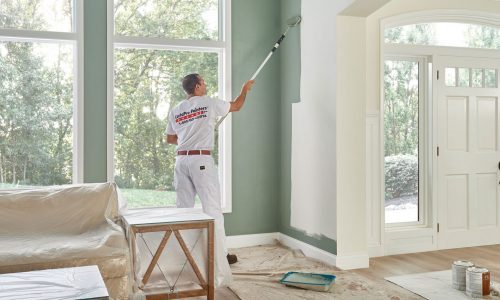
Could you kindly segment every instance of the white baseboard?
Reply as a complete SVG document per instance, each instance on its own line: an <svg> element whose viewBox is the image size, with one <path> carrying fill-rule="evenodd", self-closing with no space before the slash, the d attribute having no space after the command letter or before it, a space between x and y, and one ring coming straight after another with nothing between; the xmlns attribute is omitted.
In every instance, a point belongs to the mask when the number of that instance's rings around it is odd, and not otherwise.
<svg viewBox="0 0 500 300"><path fill-rule="evenodd" d="M336 266L336 255L313 246L303 242L281 233L280 232L278 240L284 245L290 248L295 249L299 249L308 257L314 258L327 264L334 266Z"/></svg>
<svg viewBox="0 0 500 300"><path fill-rule="evenodd" d="M256 246L260 245L273 244L277 241L290 248L300 250L308 257L316 259L329 265L335 266L345 270L346 269L367 268L369 264L369 259L368 254L353 255L340 257L296 239L278 232L273 233L255 234L246 235L228 236L227 239L227 248L236 248Z"/></svg>
<svg viewBox="0 0 500 300"><path fill-rule="evenodd" d="M370 258L373 257L380 257L385 255L384 252L384 247L381 245L369 245L368 248L368 255Z"/></svg>
<svg viewBox="0 0 500 300"><path fill-rule="evenodd" d="M357 255L337 256L336 259L336 266L341 269L344 270L367 268L369 267L369 258L367 253L362 253Z"/></svg>
<svg viewBox="0 0 500 300"><path fill-rule="evenodd" d="M235 248L248 247L269 244L273 244L277 241L290 248L295 249L299 249L308 257L314 258L327 264L335 266L335 255L288 236L278 232L273 233L255 234L246 235L228 236L227 239L227 248Z"/></svg>
<svg viewBox="0 0 500 300"><path fill-rule="evenodd" d="M272 233L254 234L242 235L228 236L226 240L228 248L238 248L256 246L260 245L273 244L277 241L280 235L276 232Z"/></svg>

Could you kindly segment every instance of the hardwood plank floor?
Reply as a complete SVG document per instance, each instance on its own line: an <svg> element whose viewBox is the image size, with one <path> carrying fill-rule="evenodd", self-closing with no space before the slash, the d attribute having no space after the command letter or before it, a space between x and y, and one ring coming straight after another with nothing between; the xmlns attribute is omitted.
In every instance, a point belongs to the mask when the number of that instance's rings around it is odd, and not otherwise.
<svg viewBox="0 0 500 300"><path fill-rule="evenodd" d="M384 281L384 277L438 271L450 269L454 260L465 260L472 261L475 265L484 267L490 270L493 281L500 282L500 244L494 245L465 248L442 250L426 252L387 256L381 257L370 258L370 268L354 270L352 271L370 278L375 281Z"/></svg>

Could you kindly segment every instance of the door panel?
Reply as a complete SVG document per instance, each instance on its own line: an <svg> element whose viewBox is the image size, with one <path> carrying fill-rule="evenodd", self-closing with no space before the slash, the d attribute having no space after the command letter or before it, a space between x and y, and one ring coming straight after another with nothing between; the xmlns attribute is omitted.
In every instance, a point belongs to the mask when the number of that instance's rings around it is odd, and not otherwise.
<svg viewBox="0 0 500 300"><path fill-rule="evenodd" d="M446 78L434 78L434 86L437 90L437 145L439 149L437 160L437 209L438 207L437 220L439 224L438 245L440 249L500 243L500 192L499 181L500 177L499 164L500 160L499 137L499 104L498 73L500 63L495 60L466 57L437 56L435 60L435 69ZM495 69L495 82L491 83L491 78L486 78L485 73L490 73Z"/></svg>
<svg viewBox="0 0 500 300"><path fill-rule="evenodd" d="M478 130L477 139L477 143L478 151L495 151L497 142L497 135L498 135L496 126L497 118L496 111L497 103L497 99L490 97L477 97L477 126Z"/></svg>

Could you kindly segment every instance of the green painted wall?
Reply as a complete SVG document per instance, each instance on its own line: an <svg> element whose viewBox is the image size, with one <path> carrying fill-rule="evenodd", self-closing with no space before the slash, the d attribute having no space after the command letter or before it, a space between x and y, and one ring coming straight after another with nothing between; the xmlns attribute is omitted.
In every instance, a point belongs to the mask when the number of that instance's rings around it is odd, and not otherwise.
<svg viewBox="0 0 500 300"><path fill-rule="evenodd" d="M273 57L262 71L248 97L244 108L233 116L233 213L226 215L227 235L249 234L278 231L279 167L279 109L280 105L279 72L279 57ZM99 182L106 181L106 48L106 1L98 0L84 0L85 31L84 42L85 59L84 74L85 83L84 98L84 182ZM233 96L238 95L242 84L249 79L265 57L280 34L280 2L265 0L232 0L232 68Z"/></svg>
<svg viewBox="0 0 500 300"><path fill-rule="evenodd" d="M280 74L279 50L277 51L262 70L247 98L245 105L241 111L233 115L233 212L225 215L226 233L232 235L277 232L279 219L279 169L280 163L279 154ZM232 0L232 85L233 97L238 94L243 83L251 77L267 55L280 35L281 28L280 17L280 1L258 0Z"/></svg>
<svg viewBox="0 0 500 300"><path fill-rule="evenodd" d="M294 238L336 254L336 242L322 237L310 237L290 226L291 118L291 104L299 101L300 71L300 27L291 30L282 44L260 73L243 109L233 115L233 212L225 215L226 233L230 235L265 233L279 231ZM85 81L84 102L84 182L99 182L106 181L106 32L106 1L98 0L84 0L85 31L84 42L84 77ZM243 83L248 80L264 59L286 26L286 19L300 14L300 0L232 0L232 96L237 96Z"/></svg>
<svg viewBox="0 0 500 300"><path fill-rule="evenodd" d="M106 76L106 61L107 63L106 52L107 35L106 30L106 1L98 0L85 0L84 3L84 107L84 182L103 182L107 181L106 165L107 161L106 154L107 123L106 112L107 101Z"/></svg>
<svg viewBox="0 0 500 300"><path fill-rule="evenodd" d="M279 231L289 236L324 250L336 254L337 249L336 245L336 241L323 236L316 236L312 237L307 235L302 231L290 226L291 206L291 162L292 128L292 104L300 101L300 63L301 59L300 44L300 26L290 29L286 39L282 44L283 45L280 49L281 53L280 75L281 79L280 136L281 155L280 176L280 218ZM301 0L281 0L281 20L284 25L287 19L300 15L301 9Z"/></svg>

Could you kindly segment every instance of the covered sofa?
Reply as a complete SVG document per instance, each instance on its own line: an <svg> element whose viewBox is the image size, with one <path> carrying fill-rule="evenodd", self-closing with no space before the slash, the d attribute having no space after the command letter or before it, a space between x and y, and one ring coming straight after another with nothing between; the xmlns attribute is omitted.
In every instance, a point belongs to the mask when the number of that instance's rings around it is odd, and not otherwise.
<svg viewBox="0 0 500 300"><path fill-rule="evenodd" d="M112 299L127 299L130 294L130 262L128 246L123 230L117 223L119 219L118 209L119 208L117 186L113 183L90 184L44 187L28 189L0 190L0 274L38 270L90 265L97 265Z"/></svg>

